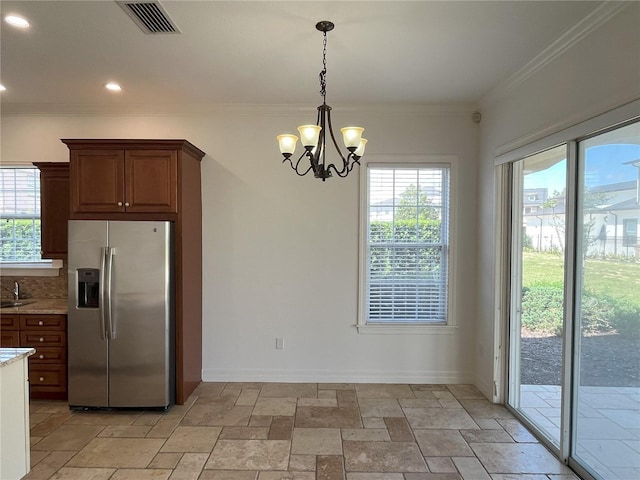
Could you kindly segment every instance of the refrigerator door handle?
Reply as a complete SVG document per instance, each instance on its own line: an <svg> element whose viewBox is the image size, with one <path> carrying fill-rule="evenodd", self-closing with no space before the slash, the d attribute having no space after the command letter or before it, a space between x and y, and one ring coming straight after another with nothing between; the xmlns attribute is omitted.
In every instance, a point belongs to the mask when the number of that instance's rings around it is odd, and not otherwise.
<svg viewBox="0 0 640 480"><path fill-rule="evenodd" d="M105 305L107 325L107 332L109 340L114 340L116 337L115 324L112 311L112 281L113 259L114 249L106 246L106 275L105 292L106 298Z"/></svg>
<svg viewBox="0 0 640 480"><path fill-rule="evenodd" d="M105 292L107 263L107 255L108 247L102 247L101 251L100 270L100 281L99 299L100 313L100 319L101 339L104 340L106 339L106 319L107 313L105 300L106 298Z"/></svg>

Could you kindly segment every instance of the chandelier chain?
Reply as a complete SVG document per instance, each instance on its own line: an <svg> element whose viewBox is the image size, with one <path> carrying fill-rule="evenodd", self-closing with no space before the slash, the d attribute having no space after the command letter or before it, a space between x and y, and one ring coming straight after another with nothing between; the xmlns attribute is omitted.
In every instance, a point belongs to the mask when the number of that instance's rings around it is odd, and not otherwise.
<svg viewBox="0 0 640 480"><path fill-rule="evenodd" d="M319 75L321 88L320 93L323 99L326 99L326 75L327 71L326 64L327 42L327 35L326 30L323 34L323 69Z"/></svg>

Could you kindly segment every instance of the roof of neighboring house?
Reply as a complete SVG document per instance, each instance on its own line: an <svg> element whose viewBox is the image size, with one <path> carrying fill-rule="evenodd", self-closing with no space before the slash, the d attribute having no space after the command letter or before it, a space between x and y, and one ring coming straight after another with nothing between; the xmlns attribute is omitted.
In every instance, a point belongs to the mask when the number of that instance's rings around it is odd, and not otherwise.
<svg viewBox="0 0 640 480"><path fill-rule="evenodd" d="M598 193L619 191L626 190L632 190L637 188L637 180L628 181L610 184L604 185L596 186L590 189L591 192Z"/></svg>
<svg viewBox="0 0 640 480"><path fill-rule="evenodd" d="M640 209L640 206L638 202L635 198L631 198L615 204L603 206L601 206L593 210L604 210L608 211L621 210L636 210Z"/></svg>
<svg viewBox="0 0 640 480"><path fill-rule="evenodd" d="M566 210L563 196L558 203L553 207L549 207L542 209L536 211L529 214L525 214L524 217L548 216L551 215L564 215L566 212Z"/></svg>

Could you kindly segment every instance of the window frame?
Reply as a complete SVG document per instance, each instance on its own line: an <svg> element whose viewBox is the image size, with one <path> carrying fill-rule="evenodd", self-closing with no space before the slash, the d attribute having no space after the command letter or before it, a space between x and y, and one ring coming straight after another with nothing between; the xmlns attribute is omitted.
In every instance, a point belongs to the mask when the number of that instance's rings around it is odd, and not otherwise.
<svg viewBox="0 0 640 480"><path fill-rule="evenodd" d="M359 334L405 334L409 335L452 334L456 332L458 327L455 312L455 286L456 255L457 181L458 159L456 155L400 155L396 156L384 155L368 155L365 162L361 160L360 175L359 243L359 300L358 317L356 327ZM405 168L409 169L446 167L449 171L448 232L447 289L446 323L398 323L368 322L367 297L368 261L367 256L369 219L368 215L369 189L369 169L374 168Z"/></svg>
<svg viewBox="0 0 640 480"><path fill-rule="evenodd" d="M40 258L40 260L26 261L4 261L0 259L0 268L2 276L59 276L59 269L63 267L63 262L60 260L44 259ZM0 168L7 169L34 169L39 182L40 181L38 168L30 164L2 164ZM41 223L42 218L40 210L38 217ZM0 218L5 218L1 213Z"/></svg>

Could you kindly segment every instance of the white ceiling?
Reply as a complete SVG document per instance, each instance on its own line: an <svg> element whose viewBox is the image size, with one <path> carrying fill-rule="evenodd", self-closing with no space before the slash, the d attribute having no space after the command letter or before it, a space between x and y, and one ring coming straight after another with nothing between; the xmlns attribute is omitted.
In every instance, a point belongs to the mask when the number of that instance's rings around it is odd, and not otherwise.
<svg viewBox="0 0 640 480"><path fill-rule="evenodd" d="M306 1L284 2L262 1L160 1L182 34L151 35L143 33L115 1L1 1L1 14L20 13L32 23L28 30L19 30L1 22L0 82L8 89L1 94L3 112L43 112L145 110L163 105L168 108L188 105L213 106L224 104L320 104L318 74L322 67L322 34L314 29L317 20L332 20L337 26L328 34L327 73L327 103L368 104L474 104L551 45L602 3L575 1L469 1ZM102 87L110 79L122 83L123 91L114 95Z"/></svg>

